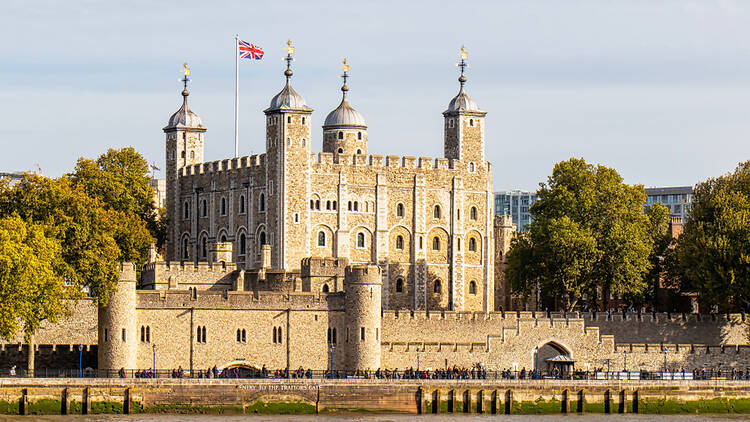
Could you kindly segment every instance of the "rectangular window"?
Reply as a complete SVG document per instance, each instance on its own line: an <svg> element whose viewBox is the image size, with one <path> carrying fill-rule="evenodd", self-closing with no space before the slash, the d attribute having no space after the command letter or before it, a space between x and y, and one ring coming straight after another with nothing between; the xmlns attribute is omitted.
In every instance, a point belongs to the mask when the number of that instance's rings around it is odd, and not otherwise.
<svg viewBox="0 0 750 422"><path fill-rule="evenodd" d="M105 328L104 331L104 341L107 342L108 340L108 329Z"/></svg>
<svg viewBox="0 0 750 422"><path fill-rule="evenodd" d="M361 340L364 341L365 339L365 328L363 327L361 327Z"/></svg>
<svg viewBox="0 0 750 422"><path fill-rule="evenodd" d="M124 327L122 330L122 341L125 342L126 340L126 330Z"/></svg>

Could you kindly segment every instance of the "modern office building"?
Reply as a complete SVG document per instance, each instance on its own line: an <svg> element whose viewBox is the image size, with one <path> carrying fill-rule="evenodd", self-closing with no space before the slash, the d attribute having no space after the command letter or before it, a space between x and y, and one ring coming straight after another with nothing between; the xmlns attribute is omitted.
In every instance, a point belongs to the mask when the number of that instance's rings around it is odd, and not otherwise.
<svg viewBox="0 0 750 422"><path fill-rule="evenodd" d="M648 209L653 203L660 203L669 209L672 217L681 217L683 223L686 219L687 215L692 200L693 190L692 186L682 186L678 187L656 187L644 189L648 199L644 205L644 209Z"/></svg>
<svg viewBox="0 0 750 422"><path fill-rule="evenodd" d="M529 208L533 205L537 198L536 193L532 192L517 190L505 191L495 192L494 196L495 204L495 215L510 215L518 231L526 231L528 223L532 222L532 218L529 212Z"/></svg>

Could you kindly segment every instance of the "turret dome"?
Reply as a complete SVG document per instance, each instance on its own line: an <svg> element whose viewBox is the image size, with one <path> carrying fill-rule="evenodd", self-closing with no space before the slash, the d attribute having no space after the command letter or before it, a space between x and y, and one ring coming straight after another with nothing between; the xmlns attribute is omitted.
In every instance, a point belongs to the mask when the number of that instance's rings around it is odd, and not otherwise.
<svg viewBox="0 0 750 422"><path fill-rule="evenodd" d="M172 129L181 127L198 128L203 128L202 121L198 115L189 108L188 101L189 91L185 88L182 92L183 98L183 105L170 117L167 126L163 129Z"/></svg>
<svg viewBox="0 0 750 422"><path fill-rule="evenodd" d="M446 111L447 112L470 111L481 111L476 103L464 90L462 86L459 92L450 102Z"/></svg>
<svg viewBox="0 0 750 422"><path fill-rule="evenodd" d="M344 96L339 106L328 114L323 125L324 128L341 127L349 127L366 128L366 123L364 118L361 113L354 109L349 103L346 97L346 93Z"/></svg>
<svg viewBox="0 0 750 422"><path fill-rule="evenodd" d="M293 89L289 80L288 79L285 87L276 95L271 100L269 107L266 111L285 110L297 110L312 111L306 104L304 98Z"/></svg>

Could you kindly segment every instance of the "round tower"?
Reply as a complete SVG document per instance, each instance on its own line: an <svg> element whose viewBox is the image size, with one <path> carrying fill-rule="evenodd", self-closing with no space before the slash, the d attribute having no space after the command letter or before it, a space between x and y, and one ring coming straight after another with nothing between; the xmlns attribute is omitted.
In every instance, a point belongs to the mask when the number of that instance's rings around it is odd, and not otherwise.
<svg viewBox="0 0 750 422"><path fill-rule="evenodd" d="M122 263L120 270L120 275L116 290L110 296L107 306L98 309L98 364L100 369L116 371L121 368L130 369L136 369L136 353L137 349L136 336L136 272L135 265L131 263Z"/></svg>
<svg viewBox="0 0 750 422"><path fill-rule="evenodd" d="M346 368L350 370L379 369L381 360L381 301L382 279L380 267L373 265L347 266L345 273L344 283L346 314L346 337L347 355Z"/></svg>
<svg viewBox="0 0 750 422"><path fill-rule="evenodd" d="M363 116L348 103L347 94L349 89L346 83L348 76L349 67L346 60L344 60L344 72L341 76L345 80L341 88L342 94L342 100L338 107L329 113L325 120L323 127L323 152L354 155L359 154L367 155L368 151L367 142L367 127Z"/></svg>

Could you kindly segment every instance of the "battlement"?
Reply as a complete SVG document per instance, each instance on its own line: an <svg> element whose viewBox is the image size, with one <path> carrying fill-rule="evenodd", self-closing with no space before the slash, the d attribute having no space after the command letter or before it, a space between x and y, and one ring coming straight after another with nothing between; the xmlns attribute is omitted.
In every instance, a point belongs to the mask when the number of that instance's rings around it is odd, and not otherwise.
<svg viewBox="0 0 750 422"><path fill-rule="evenodd" d="M212 173L217 173L236 170L246 168L257 168L265 165L266 158L266 154L256 154L254 155L201 163L187 166L180 169L180 176L191 176Z"/></svg>
<svg viewBox="0 0 750 422"><path fill-rule="evenodd" d="M343 276L349 263L348 258L327 258L309 257L303 259L301 262L301 273L302 277L319 276Z"/></svg>
<svg viewBox="0 0 750 422"><path fill-rule="evenodd" d="M148 263L143 267L142 276L142 288L154 290L187 288L200 286L201 289L215 288L222 289L228 289L232 287L237 269L237 264L233 262L186 262L182 261L170 262L161 261Z"/></svg>
<svg viewBox="0 0 750 422"><path fill-rule="evenodd" d="M346 267L344 284L380 284L382 283L380 266L372 265L354 265Z"/></svg>
<svg viewBox="0 0 750 422"><path fill-rule="evenodd" d="M461 160L455 159L424 157L402 156L389 155L385 156L379 155L368 155L358 154L354 155L346 154L336 154L324 152L311 153L310 159L313 166L318 165L342 165L362 167L371 167L380 169L395 168L433 170L467 170L469 165ZM485 166L489 169L490 164L487 162L480 164Z"/></svg>
<svg viewBox="0 0 750 422"><path fill-rule="evenodd" d="M137 278L135 263L125 262L119 265L119 281L127 281L136 282Z"/></svg>
<svg viewBox="0 0 750 422"><path fill-rule="evenodd" d="M137 306L138 310L180 309L199 308L221 310L272 310L313 311L344 311L343 294L321 294L314 292L283 292L261 291L256 292L218 291L214 290L192 292L188 290L138 290L137 295Z"/></svg>

